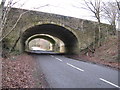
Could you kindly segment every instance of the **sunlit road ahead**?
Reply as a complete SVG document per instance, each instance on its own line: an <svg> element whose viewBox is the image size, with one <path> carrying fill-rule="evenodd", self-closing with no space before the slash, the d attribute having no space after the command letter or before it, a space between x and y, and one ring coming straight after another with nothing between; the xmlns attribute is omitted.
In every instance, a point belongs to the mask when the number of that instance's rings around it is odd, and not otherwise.
<svg viewBox="0 0 120 90"><path fill-rule="evenodd" d="M120 73L120 71L115 70L107 67L98 65L85 62L75 60L67 58L63 56L59 55L34 55L36 59L37 63L39 66L40 70L44 73L46 80L52 89L53 88L120 88L120 86L118 84L119 79L118 77L118 73Z"/></svg>

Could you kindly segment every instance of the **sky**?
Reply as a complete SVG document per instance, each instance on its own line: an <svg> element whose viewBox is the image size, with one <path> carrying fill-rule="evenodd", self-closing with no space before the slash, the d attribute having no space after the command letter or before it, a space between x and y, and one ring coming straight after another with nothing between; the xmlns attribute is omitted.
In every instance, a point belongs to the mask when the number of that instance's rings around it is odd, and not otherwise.
<svg viewBox="0 0 120 90"><path fill-rule="evenodd" d="M88 10L81 8L84 7L84 0L13 0L13 2L17 2L14 6L14 7L26 9L35 10L45 12L57 14L61 15L74 17L84 19L95 21L97 20L93 17L95 15ZM106 23L108 22L104 19L102 19L103 24L104 23ZM116 1L114 0L103 0L104 2L111 1ZM42 8L37 9L33 9L33 8L37 8L38 6ZM50 6L45 6L46 5L48 4ZM8 1L10 0L6 0L6 2ZM44 6L43 8L40 6ZM23 4L24 2L24 6Z"/></svg>

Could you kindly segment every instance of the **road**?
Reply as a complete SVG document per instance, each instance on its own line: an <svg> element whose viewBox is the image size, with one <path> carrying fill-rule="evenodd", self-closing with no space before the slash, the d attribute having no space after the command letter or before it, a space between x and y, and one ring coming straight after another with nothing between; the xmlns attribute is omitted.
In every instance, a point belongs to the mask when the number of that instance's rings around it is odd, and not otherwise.
<svg viewBox="0 0 120 90"><path fill-rule="evenodd" d="M45 76L46 80L50 86L50 88L120 88L119 84L118 83L119 80L118 76L118 72L120 75L120 71L118 71L114 69L99 65L76 60L64 57L65 56L57 55L33 55L36 57L37 63L39 66L40 70L42 70L42 71Z"/></svg>

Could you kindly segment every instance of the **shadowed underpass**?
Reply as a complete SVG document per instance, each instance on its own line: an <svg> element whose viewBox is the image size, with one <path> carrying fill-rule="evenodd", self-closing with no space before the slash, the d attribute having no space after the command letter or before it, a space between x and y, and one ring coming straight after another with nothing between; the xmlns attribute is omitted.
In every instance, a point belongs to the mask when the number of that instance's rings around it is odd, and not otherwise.
<svg viewBox="0 0 120 90"><path fill-rule="evenodd" d="M34 55L32 54L37 55L68 55L64 53L58 53L50 51L37 50L32 50L30 51L25 51L27 54Z"/></svg>
<svg viewBox="0 0 120 90"><path fill-rule="evenodd" d="M23 52L25 49L25 41L32 36L38 34L44 34L51 35L51 36L59 38L60 40L64 42L65 46L65 53L68 54L76 54L78 50L78 41L75 35L71 32L63 27L51 24L42 24L44 25L40 25L32 27L25 31L22 35L21 41L22 47ZM33 39L39 37L41 36L36 36L38 37L34 37ZM40 38L47 38L44 36L42 37ZM48 40L53 41L51 39Z"/></svg>

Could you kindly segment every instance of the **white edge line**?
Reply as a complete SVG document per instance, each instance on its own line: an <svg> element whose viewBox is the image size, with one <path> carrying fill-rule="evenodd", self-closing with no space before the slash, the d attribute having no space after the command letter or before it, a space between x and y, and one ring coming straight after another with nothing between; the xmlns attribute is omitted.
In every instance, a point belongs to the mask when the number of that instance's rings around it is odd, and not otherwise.
<svg viewBox="0 0 120 90"><path fill-rule="evenodd" d="M77 67L71 64L68 63L66 64L78 70L83 71L84 71L84 70Z"/></svg>
<svg viewBox="0 0 120 90"><path fill-rule="evenodd" d="M108 81L102 78L98 78L101 80L109 84L118 88L120 88L119 86Z"/></svg>

